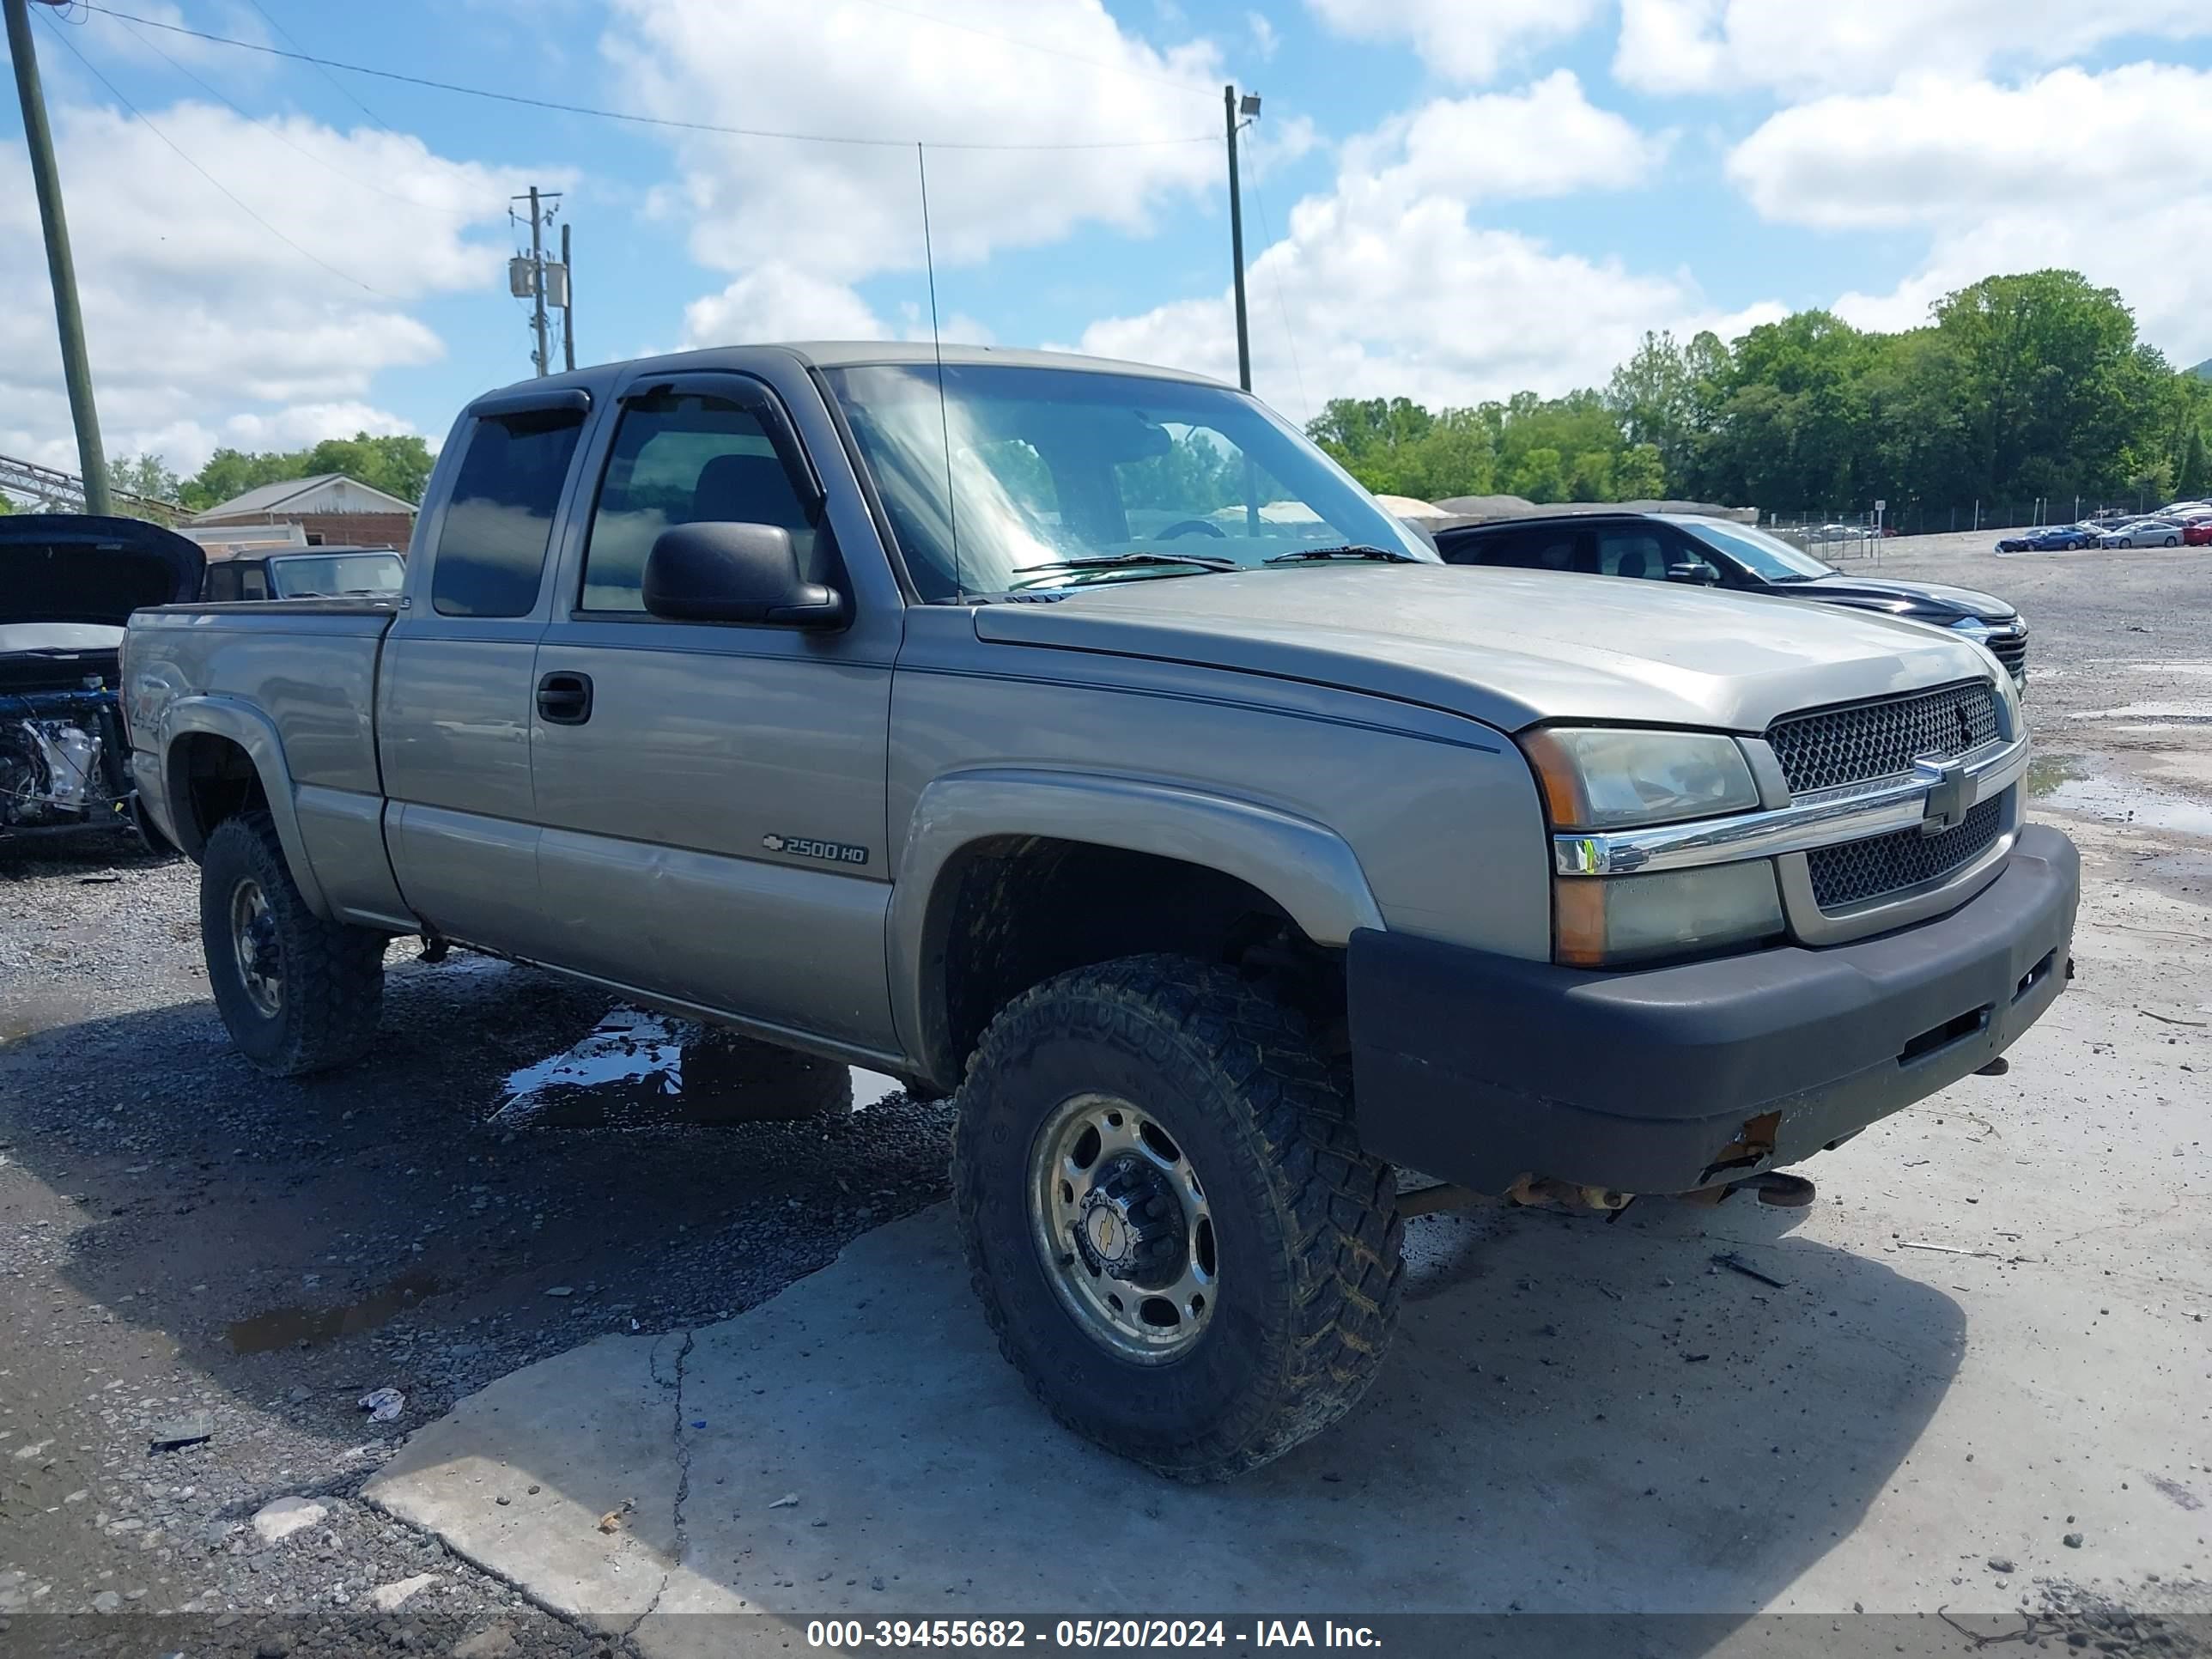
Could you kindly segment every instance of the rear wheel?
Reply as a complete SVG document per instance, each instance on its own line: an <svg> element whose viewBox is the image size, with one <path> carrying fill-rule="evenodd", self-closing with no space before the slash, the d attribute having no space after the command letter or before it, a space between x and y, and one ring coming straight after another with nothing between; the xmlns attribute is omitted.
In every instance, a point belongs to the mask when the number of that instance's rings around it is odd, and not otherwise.
<svg viewBox="0 0 2212 1659"><path fill-rule="evenodd" d="M362 1058L373 1042L380 1014L384 934L319 917L310 909L292 877L272 820L263 810L226 819L210 836L203 853L200 900L204 954L214 1000L234 1044L257 1069L290 1078L333 1067Z"/></svg>
<svg viewBox="0 0 2212 1659"><path fill-rule="evenodd" d="M1033 988L1002 1012L987 1031L957 1100L953 1185L975 1289L1002 1352L1060 1422L1109 1449L1177 1480L1222 1480L1268 1462L1328 1425L1360 1398L1379 1370L1398 1307L1401 1231L1391 1170L1358 1148L1348 1107L1295 1016L1228 971L1177 957L1145 956L1074 970Z"/></svg>

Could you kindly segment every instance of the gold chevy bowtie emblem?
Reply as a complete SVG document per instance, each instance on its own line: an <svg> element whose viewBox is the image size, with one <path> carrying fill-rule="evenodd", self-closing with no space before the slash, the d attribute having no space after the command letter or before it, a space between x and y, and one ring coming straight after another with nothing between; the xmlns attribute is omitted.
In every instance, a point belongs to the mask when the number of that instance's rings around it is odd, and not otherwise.
<svg viewBox="0 0 2212 1659"><path fill-rule="evenodd" d="M1115 1218L1110 1212L1102 1210L1094 1212L1091 1224L1091 1236L1094 1247L1101 1255L1110 1259L1116 1252L1119 1228Z"/></svg>

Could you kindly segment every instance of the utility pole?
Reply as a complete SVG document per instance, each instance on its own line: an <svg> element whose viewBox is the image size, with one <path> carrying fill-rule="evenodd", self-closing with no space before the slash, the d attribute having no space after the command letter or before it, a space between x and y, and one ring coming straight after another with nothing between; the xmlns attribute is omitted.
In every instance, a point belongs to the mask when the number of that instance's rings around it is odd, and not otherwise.
<svg viewBox="0 0 2212 1659"><path fill-rule="evenodd" d="M560 266L563 275L562 300L564 368L572 372L575 368L574 337L573 325L574 276L570 250L570 226L564 221L562 228Z"/></svg>
<svg viewBox="0 0 2212 1659"><path fill-rule="evenodd" d="M533 324L536 339L535 366L537 375L542 378L548 374L548 327L545 302L545 289L539 191L534 185L528 191L531 214L532 248L534 307Z"/></svg>
<svg viewBox="0 0 2212 1659"><path fill-rule="evenodd" d="M547 260L544 233L553 219L562 193L542 191L533 185L526 195L510 198L512 202L527 202L530 216L530 252L515 254L509 261L509 288L514 297L532 301L532 325L536 343L531 358L536 376L542 378L550 374L549 308L562 309L564 353L568 368L574 366L568 262L569 232L565 222L562 227L559 262Z"/></svg>
<svg viewBox="0 0 2212 1659"><path fill-rule="evenodd" d="M35 55L27 0L0 0L4 4L6 29L44 235L66 387L76 433L87 513L105 517L112 513L112 501L84 338L82 316L59 180ZM39 0L40 3L58 4L60 0Z"/></svg>
<svg viewBox="0 0 2212 1659"><path fill-rule="evenodd" d="M1240 104L1234 84L1224 85L1224 94L1237 347L1240 386L1249 392L1252 384L1246 292L1246 275L1242 231L1237 136L1241 115L1256 119L1261 101L1256 94L1247 94Z"/></svg>

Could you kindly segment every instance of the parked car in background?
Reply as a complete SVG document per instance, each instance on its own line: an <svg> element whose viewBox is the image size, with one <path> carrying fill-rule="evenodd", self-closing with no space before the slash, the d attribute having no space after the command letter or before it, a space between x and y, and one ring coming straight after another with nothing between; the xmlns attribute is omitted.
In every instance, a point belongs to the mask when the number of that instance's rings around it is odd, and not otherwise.
<svg viewBox="0 0 2212 1659"><path fill-rule="evenodd" d="M2193 520L2185 525L2182 532L2182 541L2185 545L2212 545L2212 515Z"/></svg>
<svg viewBox="0 0 2212 1659"><path fill-rule="evenodd" d="M2027 626L2013 606L1987 593L1945 585L1848 574L1757 527L1701 515L1630 512L1597 512L1449 527L1437 532L1437 550L1447 562L1656 580L1846 606L1951 628L1981 643L2024 685L2027 674Z"/></svg>
<svg viewBox="0 0 2212 1659"><path fill-rule="evenodd" d="M398 595L404 583L405 563L400 553L391 548L319 547L297 550L252 551L209 561L200 598L210 602Z"/></svg>
<svg viewBox="0 0 2212 1659"><path fill-rule="evenodd" d="M2078 525L2041 526L2000 538L1994 545L2000 553L2062 550L2078 550L2100 545L2100 531Z"/></svg>
<svg viewBox="0 0 2212 1659"><path fill-rule="evenodd" d="M2143 518L2127 522L2108 531L2101 537L2101 545L2106 548L2172 547L2180 545L2182 527L2179 521L2162 518Z"/></svg>
<svg viewBox="0 0 2212 1659"><path fill-rule="evenodd" d="M137 520L70 514L0 515L0 842L24 836L131 827L139 822L118 698L119 652L130 613L142 607L187 601L198 593L204 562L198 546L162 527Z"/></svg>

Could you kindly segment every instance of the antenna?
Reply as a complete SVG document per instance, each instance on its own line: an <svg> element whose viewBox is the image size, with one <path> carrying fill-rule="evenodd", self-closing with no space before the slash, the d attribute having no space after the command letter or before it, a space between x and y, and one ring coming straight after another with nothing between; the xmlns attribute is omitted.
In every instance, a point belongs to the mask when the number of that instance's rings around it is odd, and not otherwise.
<svg viewBox="0 0 2212 1659"><path fill-rule="evenodd" d="M944 446L948 530L951 538L957 599L964 604L964 586L961 574L944 366L939 320L929 217L924 145L918 142L915 146L920 187L936 378L940 407L940 427Z"/></svg>

